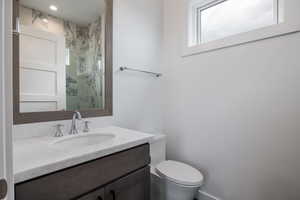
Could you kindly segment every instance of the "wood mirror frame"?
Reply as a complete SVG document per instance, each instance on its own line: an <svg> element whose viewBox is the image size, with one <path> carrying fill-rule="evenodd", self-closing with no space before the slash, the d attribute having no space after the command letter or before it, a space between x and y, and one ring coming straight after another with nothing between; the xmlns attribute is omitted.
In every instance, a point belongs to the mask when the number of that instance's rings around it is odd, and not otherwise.
<svg viewBox="0 0 300 200"><path fill-rule="evenodd" d="M52 121L63 120L71 119L74 111L58 111L36 112L20 113L20 86L19 73L20 75L19 67L20 63L19 52L19 35L17 32L13 32L13 105L13 118L14 124L20 124L42 122ZM112 67L113 61L112 55L113 51L112 49L113 33L113 0L106 0L106 13L105 36L105 98L104 109L79 110L83 117L87 117L112 116L112 84L113 76L112 72L113 66ZM17 20L19 17L19 0L13 0L13 27L17 28Z"/></svg>

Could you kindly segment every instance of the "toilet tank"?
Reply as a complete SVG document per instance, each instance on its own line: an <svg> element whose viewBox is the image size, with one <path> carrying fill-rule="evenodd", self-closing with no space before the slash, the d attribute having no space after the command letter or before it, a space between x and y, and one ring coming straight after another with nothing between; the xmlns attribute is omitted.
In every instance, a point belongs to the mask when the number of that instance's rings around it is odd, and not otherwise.
<svg viewBox="0 0 300 200"><path fill-rule="evenodd" d="M151 162L151 166L155 166L159 163L165 160L166 158L166 136L164 135L155 135L154 139L150 142L150 150Z"/></svg>

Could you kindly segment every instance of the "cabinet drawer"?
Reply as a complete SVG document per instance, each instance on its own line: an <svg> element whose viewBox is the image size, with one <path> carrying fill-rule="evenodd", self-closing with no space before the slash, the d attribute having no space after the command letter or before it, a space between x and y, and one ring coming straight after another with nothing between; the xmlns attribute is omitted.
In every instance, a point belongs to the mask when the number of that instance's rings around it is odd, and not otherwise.
<svg viewBox="0 0 300 200"><path fill-rule="evenodd" d="M16 184L15 186L16 200L65 200L72 199L78 196L100 187L129 173L146 166L150 163L149 144L145 144L122 152L117 153L92 161L66 169L47 175L22 183Z"/></svg>

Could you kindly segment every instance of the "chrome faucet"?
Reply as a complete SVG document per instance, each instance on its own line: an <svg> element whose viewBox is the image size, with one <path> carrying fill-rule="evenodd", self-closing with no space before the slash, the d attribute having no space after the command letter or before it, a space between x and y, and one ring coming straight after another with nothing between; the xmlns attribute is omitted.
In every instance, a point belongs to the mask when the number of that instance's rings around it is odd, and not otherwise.
<svg viewBox="0 0 300 200"><path fill-rule="evenodd" d="M69 133L71 135L77 134L79 133L77 123L76 121L78 120L76 119L81 120L82 120L82 117L79 111L75 111L73 115L71 127L71 129Z"/></svg>

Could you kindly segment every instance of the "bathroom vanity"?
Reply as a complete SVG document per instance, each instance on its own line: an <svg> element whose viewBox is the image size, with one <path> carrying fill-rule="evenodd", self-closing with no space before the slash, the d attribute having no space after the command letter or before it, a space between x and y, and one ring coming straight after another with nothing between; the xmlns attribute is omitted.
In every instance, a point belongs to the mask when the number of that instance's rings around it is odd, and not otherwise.
<svg viewBox="0 0 300 200"><path fill-rule="evenodd" d="M63 136L66 138L57 139L52 136L34 138L22 139L15 141L14 155L15 157L15 194L16 200L66 200L70 199L79 200L146 200L150 199L150 165L149 143L152 139L152 135L115 127L103 128L87 134L81 133L75 136ZM83 141L90 137L95 141L95 135L108 135L108 133L115 137L98 144L84 142L80 143L77 141ZM69 140L71 143L76 142L77 146L67 145Z"/></svg>

